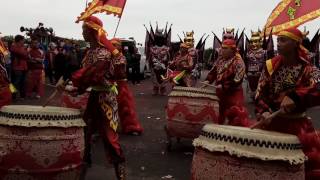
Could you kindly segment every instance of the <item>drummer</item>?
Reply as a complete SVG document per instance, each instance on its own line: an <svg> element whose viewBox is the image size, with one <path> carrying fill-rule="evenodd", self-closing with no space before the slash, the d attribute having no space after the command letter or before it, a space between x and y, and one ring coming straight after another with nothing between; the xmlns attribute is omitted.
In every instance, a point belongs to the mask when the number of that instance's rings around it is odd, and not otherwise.
<svg viewBox="0 0 320 180"><path fill-rule="evenodd" d="M5 59L8 54L8 51L0 39L0 108L3 106L11 104L12 96L10 89L9 83L9 79L5 66Z"/></svg>
<svg viewBox="0 0 320 180"><path fill-rule="evenodd" d="M267 61L261 77L259 81L256 97L256 115L260 121L259 128L291 134L297 135L302 143L304 153L308 156L308 160L306 164L306 179L320 179L320 139L314 128L310 119L305 113L307 108L320 104L320 71L310 63L307 50L301 44L303 39L303 35L300 30L294 28L280 32L278 36L278 49L279 55ZM281 109L281 114L271 120L265 120L272 113ZM317 174L315 170L318 170Z"/></svg>
<svg viewBox="0 0 320 180"><path fill-rule="evenodd" d="M114 165L117 180L122 180L126 179L126 174L125 157L119 142L119 137L117 133L118 119L118 106L116 97L117 91L116 83L113 80L123 77L122 71L114 71L119 67L125 67L118 59L114 58L121 55L120 53L111 43L106 37L106 33L103 29L103 24L101 20L94 16L90 16L84 19L83 28L83 35L85 40L90 43L90 49L85 57L87 64L81 69L73 74L71 79L73 84L77 89L81 93L85 92L88 87L92 87L84 115L84 119L86 123L86 144L84 158L85 162L89 165L91 164L91 138L93 133L98 131L103 140L106 155L111 163ZM61 89L65 89L63 80L60 80L57 86Z"/></svg>
<svg viewBox="0 0 320 180"><path fill-rule="evenodd" d="M221 52L221 57L214 64L208 75L204 84L210 84L214 82L217 87L216 91L218 96L220 100L219 107L219 124L227 124L237 126L247 126L249 125L247 109L244 106L244 98L243 94L242 83L245 73L245 65L239 53L237 52L236 43L233 39L227 39L223 41ZM228 122L225 120L228 119ZM202 86L205 87L206 85Z"/></svg>

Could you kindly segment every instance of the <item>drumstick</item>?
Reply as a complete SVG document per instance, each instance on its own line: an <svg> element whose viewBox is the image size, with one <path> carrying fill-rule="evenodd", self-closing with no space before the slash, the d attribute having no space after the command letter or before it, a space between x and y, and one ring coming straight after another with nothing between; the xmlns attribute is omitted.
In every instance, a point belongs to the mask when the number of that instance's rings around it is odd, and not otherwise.
<svg viewBox="0 0 320 180"><path fill-rule="evenodd" d="M208 86L212 87L217 88L217 86L203 82L200 82L200 83L205 85ZM204 88L203 86L202 88Z"/></svg>
<svg viewBox="0 0 320 180"><path fill-rule="evenodd" d="M55 90L46 101L43 105L43 107L46 107L53 99L57 94L58 92L58 90Z"/></svg>
<svg viewBox="0 0 320 180"><path fill-rule="evenodd" d="M43 105L43 107L46 107L54 98L57 94L58 92L57 88L50 96ZM63 84L64 85L68 82L68 78ZM63 80L63 78L62 76L59 80L59 81L62 80ZM55 86L56 88L58 87L56 86Z"/></svg>
<svg viewBox="0 0 320 180"><path fill-rule="evenodd" d="M281 111L283 110L279 110L273 113L268 117L263 120L258 122L250 127L252 129L253 129L264 123L268 121L270 121L276 117L283 112Z"/></svg>

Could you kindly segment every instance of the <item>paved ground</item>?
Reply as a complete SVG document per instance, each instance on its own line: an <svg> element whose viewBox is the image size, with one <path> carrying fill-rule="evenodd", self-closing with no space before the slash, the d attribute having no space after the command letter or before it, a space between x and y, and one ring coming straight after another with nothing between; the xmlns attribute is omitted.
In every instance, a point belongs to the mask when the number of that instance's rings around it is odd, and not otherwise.
<svg viewBox="0 0 320 180"><path fill-rule="evenodd" d="M166 136L163 128L166 122L165 119L164 108L167 101L167 97L159 97L151 95L151 84L149 80L145 80L141 85L131 86L130 87L134 93L136 99L138 114L145 131L143 135L139 137L122 135L120 140L127 158L128 168L128 180L154 180L165 179L164 176L171 176L176 180L186 180L190 179L190 168L192 160L192 153L193 149L191 144L191 140L184 140L179 144L175 144L172 152L168 153L166 151ZM104 157L102 143L99 141L95 143L93 150L93 165L86 177L87 180L104 180L108 179L113 180L115 179L113 169L106 161L106 158ZM309 111L311 116L314 117L315 124L320 128L319 118L320 112L318 108L315 108ZM22 102L18 102L15 104L27 104L38 105L44 102L45 98L38 100L26 100ZM52 93L53 89L48 86L46 93L46 98ZM50 105L59 105L59 98L57 97ZM248 106L252 113L253 106L249 101Z"/></svg>

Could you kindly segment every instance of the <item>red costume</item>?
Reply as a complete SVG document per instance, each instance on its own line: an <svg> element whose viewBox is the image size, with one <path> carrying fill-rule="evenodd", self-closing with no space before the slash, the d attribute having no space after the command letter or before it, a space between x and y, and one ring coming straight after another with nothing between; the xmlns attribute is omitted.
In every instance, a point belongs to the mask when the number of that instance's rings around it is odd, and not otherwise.
<svg viewBox="0 0 320 180"><path fill-rule="evenodd" d="M91 145L91 136L95 131L99 131L104 143L106 154L110 161L115 165L117 178L122 180L125 176L123 166L118 166L125 161L124 155L120 146L118 139L118 135L116 132L118 124L118 107L116 94L117 92L115 79L121 79L126 75L122 74L126 70L121 70L121 67L126 67L119 60L118 58L112 58L112 55L119 56L119 52L111 43L106 37L101 20L95 17L91 16L84 21L85 27L95 30L97 35L96 38L101 47L90 49L86 55L86 66L82 69L73 74L72 79L73 85L78 88L78 92L85 92L88 87L92 87L86 110L84 115L84 119L87 125L86 134L86 139L85 160L90 163L91 159L90 155Z"/></svg>
<svg viewBox="0 0 320 180"><path fill-rule="evenodd" d="M227 124L231 125L240 126L248 126L249 124L247 117L248 115L246 108L244 106L244 98L243 94L242 83L245 73L245 65L240 55L236 54L233 58L226 60L222 58L219 59L215 62L206 79L210 83L215 82L215 85L220 87L216 89L220 102L219 105L219 124L226 124L226 121L226 117L229 121ZM222 48L232 48L236 49L235 41L231 39L228 39L223 42Z"/></svg>
<svg viewBox="0 0 320 180"><path fill-rule="evenodd" d="M194 62L194 53L193 49L189 52L189 47L186 43L182 43L180 48L181 48L178 54L174 57L173 61L169 63L169 69L171 69L175 71L172 73L168 73L169 78L173 79L175 83L179 86L183 86L190 87L195 85L194 80L191 74L191 72L194 68L195 67Z"/></svg>
<svg viewBox="0 0 320 180"><path fill-rule="evenodd" d="M150 63L152 66L152 72L153 90L154 95L160 94L159 93L159 89L161 95L164 95L166 91L166 82L163 81L162 76L165 75L167 66L170 59L170 48L164 45L160 47L156 45L150 48Z"/></svg>
<svg viewBox="0 0 320 180"><path fill-rule="evenodd" d="M32 48L29 53L30 58L28 61L28 70L26 80L26 96L28 97L32 97L33 92L35 92L37 96L41 97L44 93L44 83L45 79L44 74L43 68L44 70L43 63L45 56L43 51L38 48Z"/></svg>
<svg viewBox="0 0 320 180"><path fill-rule="evenodd" d="M309 62L305 49L302 46L299 51L299 57L300 61L295 65L287 66L282 63L284 60L283 56L278 56L266 62L266 65L259 81L256 98L256 113L259 115L265 112L269 112L271 113L280 109L280 106L285 96L287 96L295 102L296 108L293 112L278 116L272 120L272 122L264 127L263 129L297 135L303 146L304 153L308 156L308 160L306 163L306 179L320 179L320 139L315 130L309 117L307 117L305 112L307 108L320 104L320 71ZM302 33L296 29L290 29L280 33L279 36L283 36L289 38L298 42L302 42Z"/></svg>
<svg viewBox="0 0 320 180"><path fill-rule="evenodd" d="M127 80L125 76L126 72L124 71L126 68L121 66L117 66L117 69L114 71L120 73L123 75L122 79L120 79L116 80L118 87L118 93L117 97L118 105L118 110L122 132L126 134L132 133L136 133L140 134L144 131L138 119L137 112L136 114L135 101L133 95L128 86ZM117 62L124 65L126 61L125 56L121 55L117 57L115 57ZM120 40L115 38L115 39L111 40L112 44L116 47L121 47L121 42Z"/></svg>
<svg viewBox="0 0 320 180"><path fill-rule="evenodd" d="M2 44L1 39L0 42L0 108L11 103L12 97L12 95L9 86L10 83L9 82L8 75L6 69L3 64L3 60L6 50Z"/></svg>

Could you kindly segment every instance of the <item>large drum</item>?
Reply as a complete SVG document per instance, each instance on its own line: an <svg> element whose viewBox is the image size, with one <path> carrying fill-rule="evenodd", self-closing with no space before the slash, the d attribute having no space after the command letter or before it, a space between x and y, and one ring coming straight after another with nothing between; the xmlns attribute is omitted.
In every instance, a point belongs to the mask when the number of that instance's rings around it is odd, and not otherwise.
<svg viewBox="0 0 320 180"><path fill-rule="evenodd" d="M198 137L200 133L203 126L208 123L217 123L219 114L219 101L216 95L215 90L202 89L190 87L174 87L173 91L169 94L169 98L168 103L166 109L166 113L167 123L166 130L170 142L170 137L186 138L193 139Z"/></svg>
<svg viewBox="0 0 320 180"><path fill-rule="evenodd" d="M74 180L79 179L84 150L84 133L83 128L85 125L78 110L65 108L55 107L19 106L5 106L0 111L0 180Z"/></svg>
<svg viewBox="0 0 320 180"><path fill-rule="evenodd" d="M304 169L304 164L306 157L302 151L300 142L296 136L285 134L260 130L252 130L247 128L228 126L215 125L211 124L204 127L199 138L195 139L193 143L196 148L192 164L192 180L221 180L219 179L228 180L304 180L305 176Z"/></svg>

